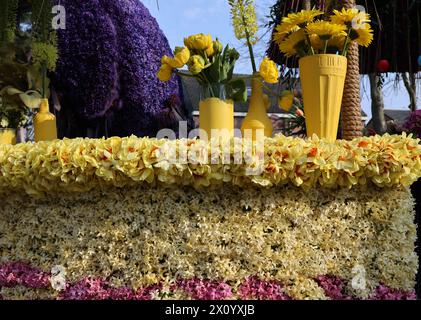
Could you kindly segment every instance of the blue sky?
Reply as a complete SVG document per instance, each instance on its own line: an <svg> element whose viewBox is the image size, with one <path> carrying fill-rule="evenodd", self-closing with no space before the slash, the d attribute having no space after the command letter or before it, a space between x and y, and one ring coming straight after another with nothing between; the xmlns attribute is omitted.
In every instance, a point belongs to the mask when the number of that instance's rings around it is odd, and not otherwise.
<svg viewBox="0 0 421 320"><path fill-rule="evenodd" d="M235 37L231 25L230 20L229 7L226 0L159 0L159 11L155 0L141 0L149 9L151 13L157 20L168 39L172 48L178 45L182 45L184 36L199 33L211 34L215 37L218 37L223 43L228 44L238 49L242 56L242 58L236 66L236 72L241 73L251 73L251 68L246 49ZM409 104L409 98L403 85L396 89L390 84L384 89L385 99L385 107L388 109L406 109ZM369 86L368 79L364 78L362 81L362 105L365 112L371 117L371 103L369 97ZM264 22L265 16L269 14L269 6L276 0L255 0L258 16L260 23ZM263 40L256 48L257 55L262 57L264 53L269 36L262 27L261 36Z"/></svg>

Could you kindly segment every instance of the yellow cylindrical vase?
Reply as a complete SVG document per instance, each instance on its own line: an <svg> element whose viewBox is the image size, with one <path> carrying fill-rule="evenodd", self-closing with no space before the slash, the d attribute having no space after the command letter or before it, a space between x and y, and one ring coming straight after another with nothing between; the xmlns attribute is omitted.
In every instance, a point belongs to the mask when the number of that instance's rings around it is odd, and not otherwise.
<svg viewBox="0 0 421 320"><path fill-rule="evenodd" d="M204 100L200 101L199 107L200 119L200 129L207 133L207 137L201 136L202 139L216 137L216 135L224 137L234 137L234 104L232 100L222 100L218 98L209 98Z"/></svg>
<svg viewBox="0 0 421 320"><path fill-rule="evenodd" d="M49 106L48 99L42 99L38 113L34 116L34 130L35 142L44 141L51 141L57 139L57 135L56 118L53 114L49 112Z"/></svg>
<svg viewBox="0 0 421 320"><path fill-rule="evenodd" d="M267 112L270 107L270 101L267 96L263 94L263 85L262 81L257 73L252 80L252 95L251 95L248 113L242 124L241 128L244 138L248 137L247 130L249 130L252 134L253 141L257 139L257 130L263 130L264 136L267 137L271 137L273 132L273 126L272 122L267 113Z"/></svg>
<svg viewBox="0 0 421 320"><path fill-rule="evenodd" d="M321 54L304 57L300 59L299 64L303 98L304 109L306 120L307 134L310 138L314 134L321 138L325 138L332 143L337 139L337 135L344 87L347 69L347 60L344 56L329 54Z"/></svg>
<svg viewBox="0 0 421 320"><path fill-rule="evenodd" d="M16 143L16 131L15 129L7 128L0 128L0 144L4 144L15 145Z"/></svg>

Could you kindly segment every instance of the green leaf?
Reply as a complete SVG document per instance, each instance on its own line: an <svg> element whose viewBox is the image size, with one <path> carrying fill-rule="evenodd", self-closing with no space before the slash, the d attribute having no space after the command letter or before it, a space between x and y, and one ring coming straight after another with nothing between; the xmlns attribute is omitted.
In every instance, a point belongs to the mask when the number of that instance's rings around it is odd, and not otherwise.
<svg viewBox="0 0 421 320"><path fill-rule="evenodd" d="M38 108L41 102L41 98L42 98L40 93L36 91L32 90L22 93L19 96L22 101L27 107L32 109L37 108Z"/></svg>
<svg viewBox="0 0 421 320"><path fill-rule="evenodd" d="M235 79L227 83L226 87L229 98L237 102L246 102L248 97L247 96L247 90L245 82L243 79Z"/></svg>

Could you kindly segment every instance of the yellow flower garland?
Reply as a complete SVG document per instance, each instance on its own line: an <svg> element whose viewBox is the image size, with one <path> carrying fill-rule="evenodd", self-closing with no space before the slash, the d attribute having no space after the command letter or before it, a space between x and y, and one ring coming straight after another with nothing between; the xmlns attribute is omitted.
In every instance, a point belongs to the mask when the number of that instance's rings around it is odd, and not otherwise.
<svg viewBox="0 0 421 320"><path fill-rule="evenodd" d="M318 186L351 188L356 185L364 185L372 183L380 187L409 186L421 176L421 146L417 140L405 135L399 136L387 135L361 138L350 142L340 140L332 144L314 137L306 140L279 135L272 139L265 139L265 157L261 174L254 176L245 174L256 163L230 164L191 163L185 164L171 163L167 161L171 147L186 148L189 153L200 151L204 154L210 155L209 145L199 140L176 140L172 141L132 137L127 138L58 140L51 142L29 143L12 146L0 144L0 193L12 189L24 190L29 194L40 194L51 191L86 191L103 186L114 186L121 187L144 183L187 185L196 187L218 185L224 182L242 186L255 185L266 187L289 184L308 189ZM231 147L231 161L235 148Z"/></svg>

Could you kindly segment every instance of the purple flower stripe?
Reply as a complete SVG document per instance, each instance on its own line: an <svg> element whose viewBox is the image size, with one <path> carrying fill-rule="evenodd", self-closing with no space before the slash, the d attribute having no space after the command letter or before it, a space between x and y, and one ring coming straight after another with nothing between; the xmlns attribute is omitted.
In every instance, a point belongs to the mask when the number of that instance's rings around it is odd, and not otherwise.
<svg viewBox="0 0 421 320"><path fill-rule="evenodd" d="M242 299L273 300L290 300L291 298L283 292L281 283L274 281L265 281L261 280L256 277L248 277L245 281L239 288L239 294Z"/></svg>
<svg viewBox="0 0 421 320"><path fill-rule="evenodd" d="M135 290L127 287L113 288L106 279L87 277L75 283L68 283L65 289L58 296L58 300L149 300L154 299L155 295L162 291L162 284L153 285ZM18 286L34 289L50 289L50 274L39 269L32 267L28 264L19 262L5 264L0 266L0 287L12 288ZM233 297L232 288L225 282L194 278L192 279L179 279L170 287L170 291L183 290L193 299L202 300L221 300ZM277 281L268 281L262 280L254 276L245 279L238 289L238 293L241 299L274 300L291 300L289 296L283 292L283 285ZM329 298L336 300L349 300L358 298L349 296L344 293L346 285L344 281L334 276L324 275L314 279ZM414 291L407 292L402 290L392 289L382 283L368 300L416 300L416 295ZM0 294L0 301L5 298Z"/></svg>

